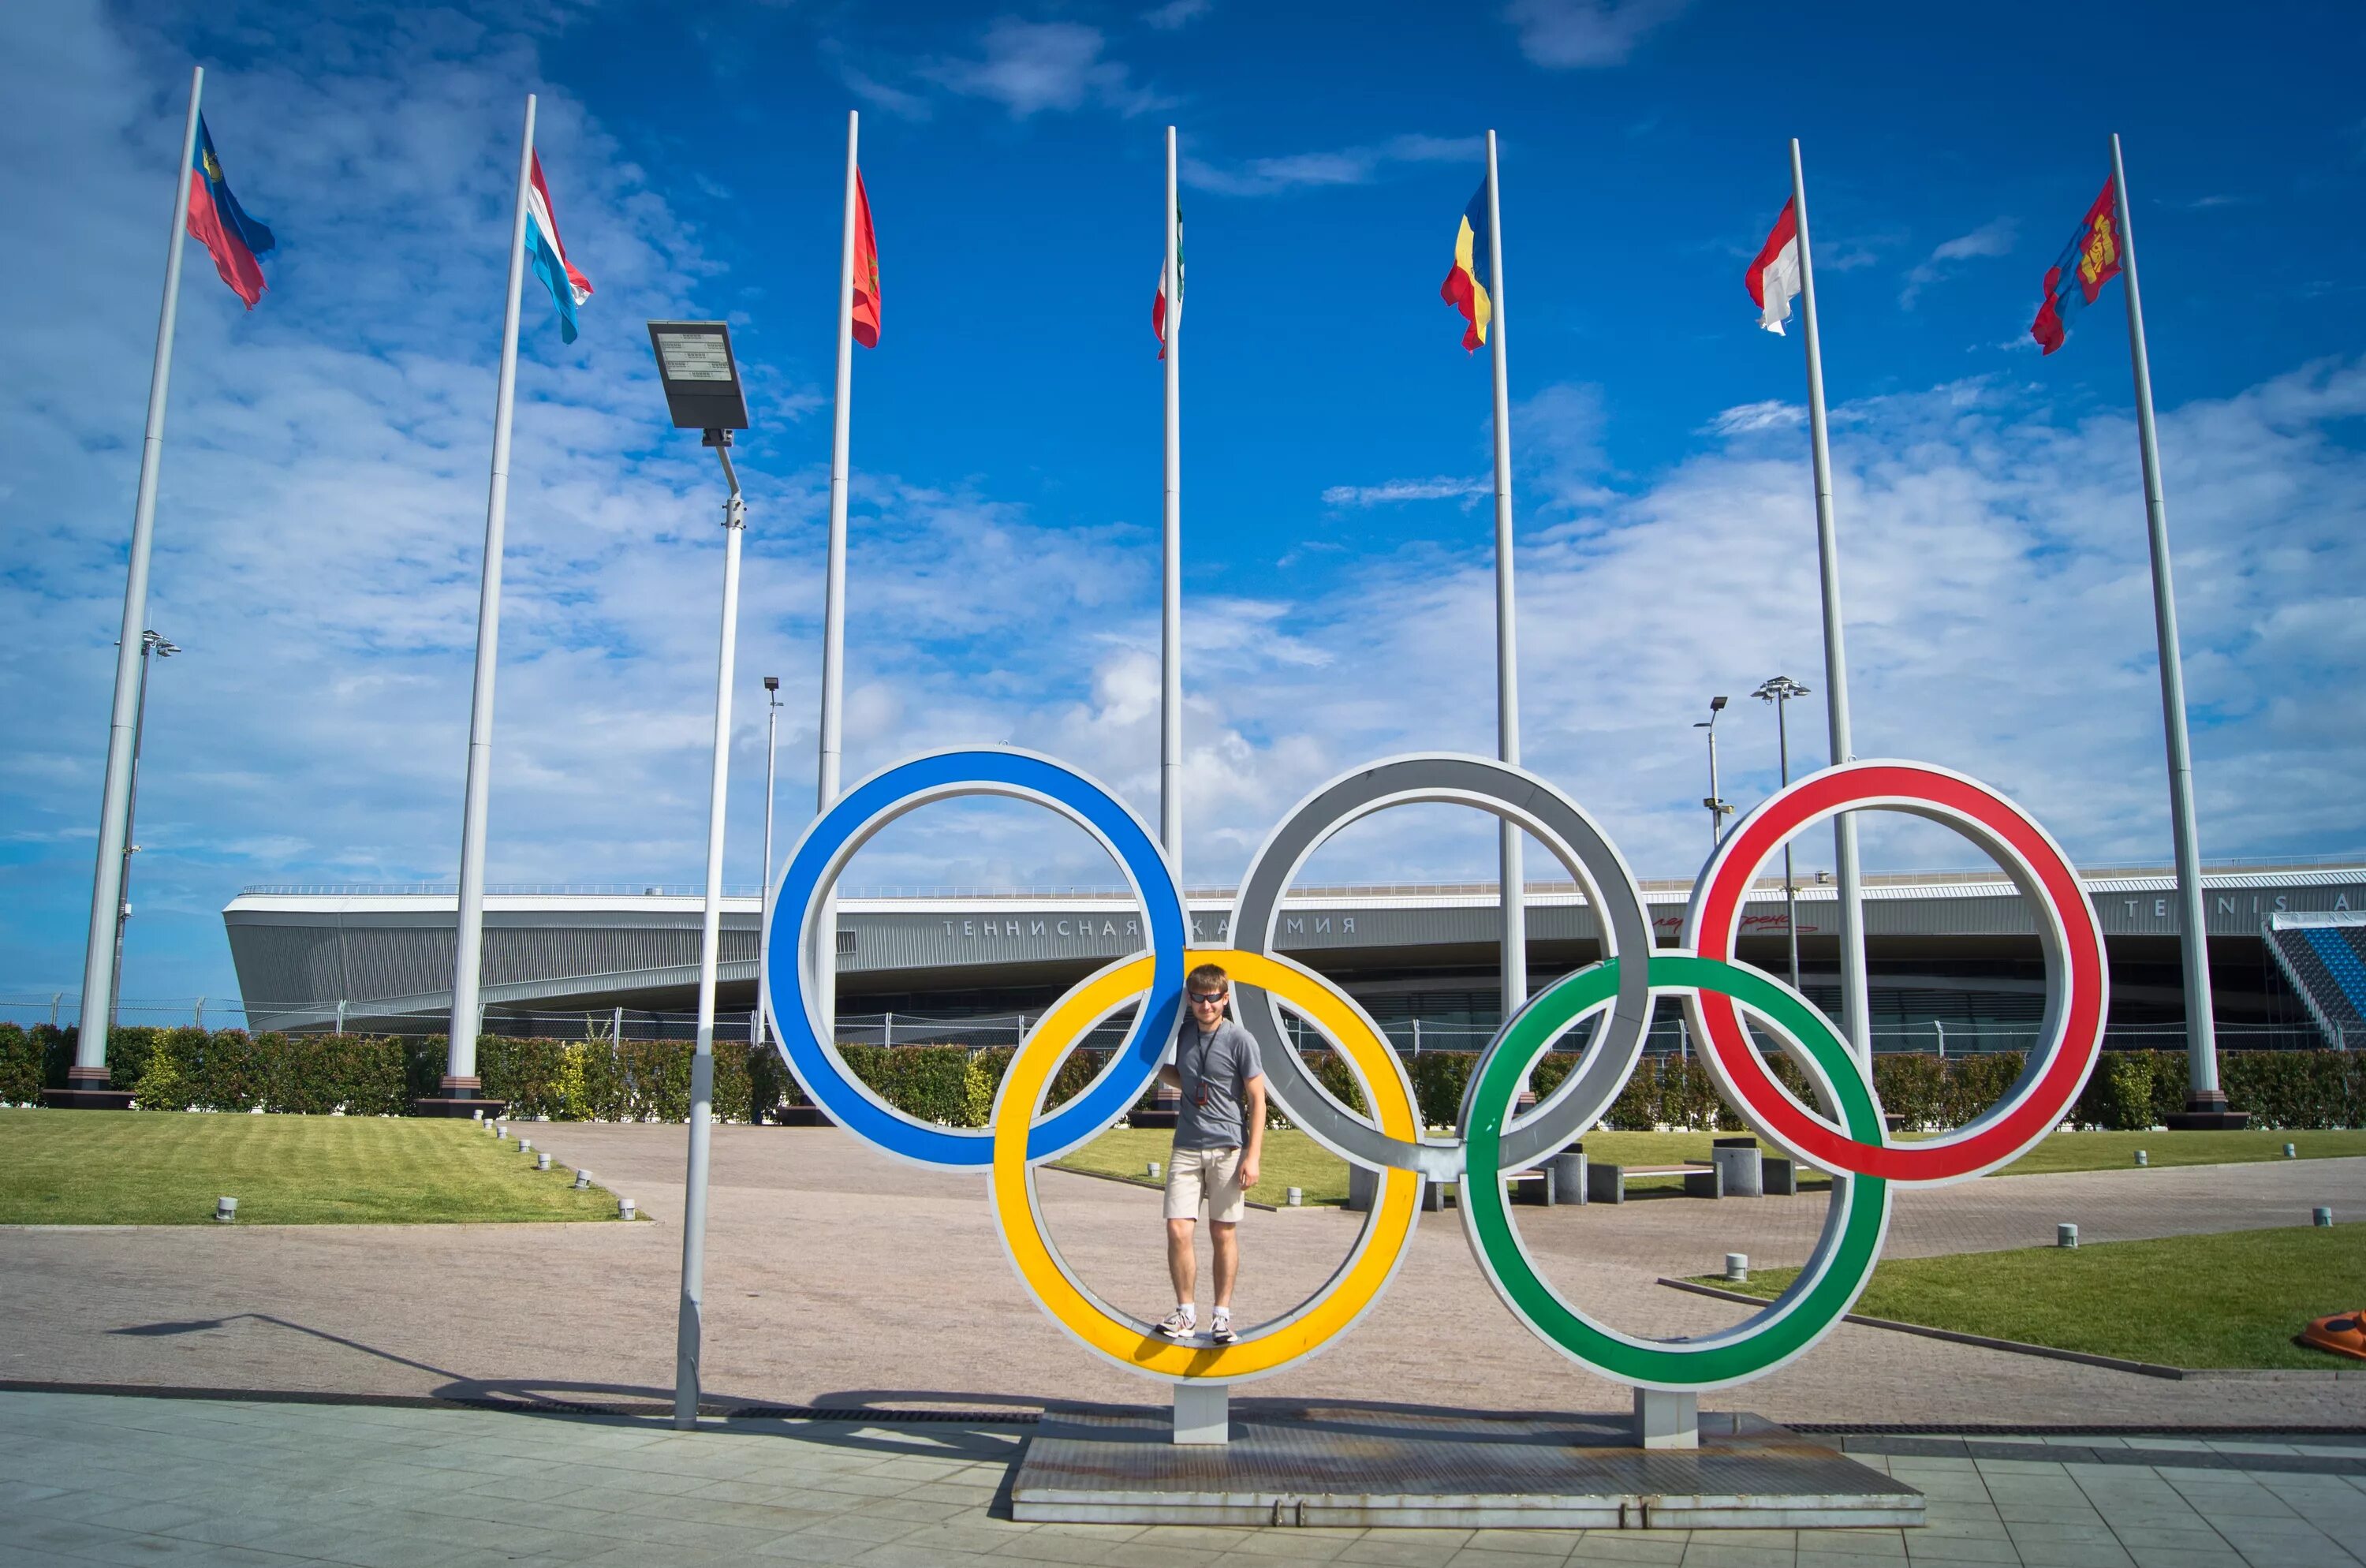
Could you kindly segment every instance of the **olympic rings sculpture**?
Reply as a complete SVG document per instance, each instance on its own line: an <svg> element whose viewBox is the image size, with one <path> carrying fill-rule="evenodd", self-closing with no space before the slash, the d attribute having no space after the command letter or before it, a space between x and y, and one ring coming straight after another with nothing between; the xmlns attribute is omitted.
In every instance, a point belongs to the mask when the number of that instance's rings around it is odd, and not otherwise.
<svg viewBox="0 0 2366 1568"><path fill-rule="evenodd" d="M1167 1382L1249 1381L1291 1367L1345 1335L1385 1290L1411 1246L1427 1181L1459 1181L1461 1222L1475 1260L1505 1306L1551 1348L1594 1373L1639 1387L1698 1392L1750 1381L1798 1358L1839 1323L1868 1281L1888 1225L1893 1187L1953 1183L1994 1170L2034 1147L2075 1103L2097 1059L2109 1002L2101 930L2072 865L2044 829L2005 797L1966 776L1925 763L1871 760L1825 770L1789 785L1739 821L1696 882L1678 948L1657 948L1640 889L1614 845L1582 807L1544 779L1512 765L1454 753L1401 756L1345 774L1313 792L1272 831L1244 875L1229 930L1238 948L1192 948L1179 882L1150 830L1104 786L1053 760L1013 749L933 752L883 770L856 785L806 830L780 874L766 942L773 1039L806 1095L842 1126L896 1157L933 1168L984 1170L1006 1249L1022 1282L1064 1331L1110 1363ZM1031 1031L1009 1063L984 1129L928 1124L886 1103L847 1066L818 1014L817 940L837 875L863 843L900 816L933 801L982 794L1035 801L1077 824L1116 859L1143 910L1148 952L1111 963L1074 986ZM1271 1100L1320 1145L1377 1175L1375 1198L1357 1242L1327 1283L1299 1306L1221 1347L1174 1342L1098 1297L1069 1269L1041 1222L1034 1171L1114 1125L1151 1086L1180 1025L1184 972L1202 960L1220 963L1233 975L1237 1017L1260 1043ZM1865 1065L1823 1014L1796 989L1733 957L1748 892L1783 842L1841 811L1910 812L1958 830L1995 857L2034 910L2048 986L2041 1044L1999 1104L1959 1129L1901 1142L1892 1138ZM1603 1119L1639 1061L1655 999L1678 998L1717 1089L1763 1141L1833 1176L1832 1201L1817 1247L1791 1286L1734 1327L1675 1341L1633 1337L1591 1317L1542 1278L1512 1222L1503 1176L1556 1153ZM1606 956L1544 988L1507 1019L1473 1064L1454 1138L1428 1136L1403 1063L1363 1009L1316 973L1274 951L1284 894L1309 855L1354 820L1414 801L1466 805L1515 823L1549 848L1583 890ZM1372 1111L1361 1116L1325 1091L1288 1040L1285 1007L1338 1049ZM1132 1006L1123 1043L1086 1089L1046 1115L1052 1079L1079 1041ZM1523 1115L1515 1108L1535 1066L1555 1043L1583 1026L1590 1030L1577 1066ZM1767 1069L1752 1025L1796 1065L1818 1104L1806 1104Z"/></svg>

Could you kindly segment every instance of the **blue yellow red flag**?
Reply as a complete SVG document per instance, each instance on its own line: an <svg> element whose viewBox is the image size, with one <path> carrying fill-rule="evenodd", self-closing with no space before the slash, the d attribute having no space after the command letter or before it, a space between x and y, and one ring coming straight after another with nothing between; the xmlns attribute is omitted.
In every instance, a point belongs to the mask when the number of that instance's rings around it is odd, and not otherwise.
<svg viewBox="0 0 2366 1568"><path fill-rule="evenodd" d="M1493 276L1487 185L1484 179L1462 216L1456 242L1454 265L1441 288L1441 298L1457 308L1468 323L1462 341L1467 352L1484 344L1493 312L1488 284Z"/></svg>
<svg viewBox="0 0 2366 1568"><path fill-rule="evenodd" d="M2044 280L2045 299L2030 330L2046 355L2063 345L2071 318L2098 297L2103 285L2120 273L2122 251L2113 184L2109 180Z"/></svg>
<svg viewBox="0 0 2366 1568"><path fill-rule="evenodd" d="M257 257L275 250L276 241L271 230L244 211L228 184L202 116L191 167L187 231L208 249L223 280L252 310L267 286Z"/></svg>

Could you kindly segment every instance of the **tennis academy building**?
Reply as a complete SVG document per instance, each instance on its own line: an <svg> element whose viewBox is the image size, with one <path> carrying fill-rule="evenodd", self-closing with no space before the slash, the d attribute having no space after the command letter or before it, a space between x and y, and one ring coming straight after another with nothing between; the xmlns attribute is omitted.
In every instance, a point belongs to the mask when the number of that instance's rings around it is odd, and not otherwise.
<svg viewBox="0 0 2366 1568"><path fill-rule="evenodd" d="M838 903L839 1037L849 1040L1008 1042L1081 976L1143 945L1140 913L1128 894L1115 889L848 891ZM313 886L250 887L223 911L250 1024L257 1029L441 1032L449 1017L456 901L452 888ZM695 889L526 886L488 889L482 992L488 1031L570 1034L620 1025L625 1035L687 1033L694 1010L703 900ZM2029 907L2000 872L1950 872L1869 878L1865 907L1873 1030L1876 1049L1990 1049L2028 1044L2043 1011L2044 969ZM2366 858L2334 863L2219 864L2204 871L2206 910L2220 1043L2227 1047L2342 1045L2366 1038ZM1496 889L1491 885L1304 887L1284 903L1279 948L1333 978L1403 1043L1476 1046L1498 1021ZM2112 1043L2181 1046L2181 998L2174 878L2164 867L2085 873L2109 944ZM1593 908L1572 885L1533 884L1528 896L1531 988L1601 955ZM756 999L759 900L751 890L724 903L718 1011L727 1032L748 1028ZM1797 888L1797 937L1803 989L1837 1014L1836 899L1828 883ZM1791 926L1778 877L1761 883L1748 904L1741 956L1779 976L1790 965ZM1661 942L1675 941L1691 885L1643 885ZM1229 894L1191 897L1195 940L1217 945L1229 940ZM1671 1010L1654 1029L1673 1045L1678 1026Z"/></svg>

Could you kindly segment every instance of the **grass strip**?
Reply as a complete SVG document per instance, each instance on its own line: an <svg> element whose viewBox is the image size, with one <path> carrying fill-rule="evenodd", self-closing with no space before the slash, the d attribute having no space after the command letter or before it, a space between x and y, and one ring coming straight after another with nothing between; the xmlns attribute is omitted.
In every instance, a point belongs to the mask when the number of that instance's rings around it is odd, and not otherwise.
<svg viewBox="0 0 2366 1568"><path fill-rule="evenodd" d="M2194 1369L2354 1369L2361 1364L2294 1344L2292 1338L2315 1317L2366 1307L2366 1227L2352 1225L2245 1231L2090 1245L1883 1260L1853 1311L1864 1315L2071 1350ZM1753 1269L1746 1285L1704 1275L1696 1281L1769 1299L1789 1283L1797 1269Z"/></svg>
<svg viewBox="0 0 2366 1568"><path fill-rule="evenodd" d="M434 1119L0 1109L0 1224L210 1224L218 1196L236 1196L238 1224L378 1224L580 1221L614 1219L615 1199L597 1187L577 1192L570 1169L533 1170L533 1156L492 1138L477 1122Z"/></svg>
<svg viewBox="0 0 2366 1568"><path fill-rule="evenodd" d="M2151 1167L2249 1163L2282 1159L2283 1145L2293 1143L2298 1158L2366 1156L2366 1131L2299 1132L2246 1131L2160 1133L2057 1132L2000 1175L2014 1175L2132 1168L2136 1149L2146 1150ZM1276 1129L1266 1134L1264 1181L1250 1194L1254 1201L1279 1205L1287 1186L1301 1186L1307 1204L1345 1202L1347 1165L1298 1129ZM1709 1132L1641 1132L1594 1131L1582 1140L1592 1162L1635 1168L1707 1163L1716 1137L1737 1135ZM1169 1159L1172 1134L1166 1130L1115 1128L1056 1162L1060 1166L1148 1183L1146 1163ZM1682 1177L1628 1177L1629 1193L1680 1188ZM1809 1177L1803 1185L1820 1192L1830 1185L1820 1177ZM1761 1141L1764 1153L1779 1153Z"/></svg>

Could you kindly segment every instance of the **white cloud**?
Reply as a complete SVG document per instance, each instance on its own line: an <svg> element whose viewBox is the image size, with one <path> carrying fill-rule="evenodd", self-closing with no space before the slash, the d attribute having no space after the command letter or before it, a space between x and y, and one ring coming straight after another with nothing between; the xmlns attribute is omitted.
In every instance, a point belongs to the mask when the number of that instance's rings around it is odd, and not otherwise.
<svg viewBox="0 0 2366 1568"><path fill-rule="evenodd" d="M1490 494L1494 490L1491 479L1438 477L1424 479L1394 479L1369 486L1337 485L1324 489L1322 499L1326 505L1336 507L1369 507L1403 502L1446 499L1465 500Z"/></svg>
<svg viewBox="0 0 2366 1568"><path fill-rule="evenodd" d="M1048 110L1072 112L1092 103L1132 116L1160 106L1161 98L1134 81L1127 65L1104 57L1106 38L1099 28L1074 22L1030 22L1006 17L989 25L983 36L981 56L937 60L919 68L921 76L954 92L999 103L1018 119Z"/></svg>
<svg viewBox="0 0 2366 1568"><path fill-rule="evenodd" d="M1690 0L1513 0L1503 15L1518 31L1521 51L1535 64L1553 68L1582 68L1623 64L1646 35L1679 17L1688 6Z"/></svg>
<svg viewBox="0 0 2366 1568"><path fill-rule="evenodd" d="M1159 30L1177 30L1211 10L1211 0L1165 0L1166 2L1141 14L1141 20L1150 28Z"/></svg>
<svg viewBox="0 0 2366 1568"><path fill-rule="evenodd" d="M1723 437L1804 423L1807 413L1806 407L1776 400L1767 400L1722 410L1707 428L1711 433Z"/></svg>
<svg viewBox="0 0 2366 1568"><path fill-rule="evenodd" d="M874 107L907 119L923 120L930 118L931 107L926 96L884 84L840 58L836 63L839 74L849 89L860 99Z"/></svg>
<svg viewBox="0 0 2366 1568"><path fill-rule="evenodd" d="M2018 237L2018 222L2009 218L2000 218L1938 245L1924 260L1909 272L1900 295L1900 307L1911 309L1922 289L1952 271L1952 264L1970 259L1994 257L2009 254Z"/></svg>
<svg viewBox="0 0 2366 1568"><path fill-rule="evenodd" d="M1230 166L1186 156L1180 174L1188 186L1225 195L1265 196L1299 188L1370 184L1393 164L1478 163L1483 155L1483 141L1478 137L1448 138L1406 133L1379 143L1341 149L1255 158Z"/></svg>

